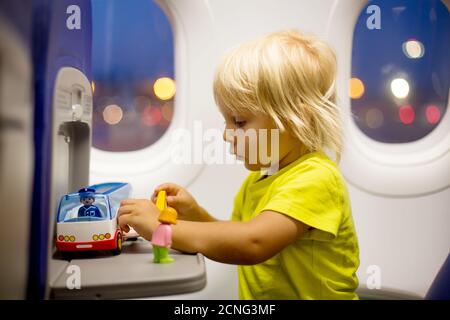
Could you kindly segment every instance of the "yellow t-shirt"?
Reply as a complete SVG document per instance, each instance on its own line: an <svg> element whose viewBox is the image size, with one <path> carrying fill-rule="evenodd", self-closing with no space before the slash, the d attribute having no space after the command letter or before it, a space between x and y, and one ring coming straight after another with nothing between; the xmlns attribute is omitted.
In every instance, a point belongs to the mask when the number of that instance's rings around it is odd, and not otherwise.
<svg viewBox="0 0 450 320"><path fill-rule="evenodd" d="M239 299L359 299L354 290L359 286L356 272L359 265L359 248L352 218L349 198L344 180L334 162L321 152L313 152L305 155L273 174L264 178L259 171L250 173L235 198L232 220L246 222L267 209L279 212L302 222L314 228L308 231L273 257L260 264L238 266L239 286Z"/></svg>

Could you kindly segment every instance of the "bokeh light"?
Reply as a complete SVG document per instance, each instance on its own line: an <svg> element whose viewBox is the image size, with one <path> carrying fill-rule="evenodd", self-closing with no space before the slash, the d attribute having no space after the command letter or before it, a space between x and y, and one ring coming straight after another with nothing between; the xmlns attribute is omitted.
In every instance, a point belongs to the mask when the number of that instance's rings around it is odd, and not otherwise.
<svg viewBox="0 0 450 320"><path fill-rule="evenodd" d="M399 108L399 116L400 120L403 124L408 125L413 123L415 118L415 113L413 108L409 105L404 105Z"/></svg>
<svg viewBox="0 0 450 320"><path fill-rule="evenodd" d="M365 90L364 85L364 83L358 78L354 77L350 79L349 86L349 96L353 99L359 99L363 95Z"/></svg>
<svg viewBox="0 0 450 320"><path fill-rule="evenodd" d="M394 96L397 98L401 99L407 97L409 93L410 87L408 81L403 78L396 78L392 80L391 85L391 90Z"/></svg>
<svg viewBox="0 0 450 320"><path fill-rule="evenodd" d="M374 129L378 128L382 125L384 121L384 117L382 111L376 108L372 108L368 110L366 114L366 122L368 127Z"/></svg>
<svg viewBox="0 0 450 320"><path fill-rule="evenodd" d="M113 104L105 107L103 111L103 118L105 122L111 125L114 125L118 123L122 120L123 116L123 112L121 107L115 104Z"/></svg>
<svg viewBox="0 0 450 320"><path fill-rule="evenodd" d="M425 50L424 46L421 42L417 40L412 39L407 41L402 44L402 49L404 53L408 58L412 59L416 59L421 58L425 54Z"/></svg>
<svg viewBox="0 0 450 320"><path fill-rule="evenodd" d="M162 115L160 109L155 107L149 106L148 106L142 111L141 116L141 120L144 125L149 126L153 126L159 124L162 118Z"/></svg>
<svg viewBox="0 0 450 320"><path fill-rule="evenodd" d="M172 120L173 114L173 107L170 105L164 104L161 109L162 117L168 122L170 122Z"/></svg>
<svg viewBox="0 0 450 320"><path fill-rule="evenodd" d="M439 122L441 115L440 109L437 106L433 105L428 105L426 108L426 117L427 121L431 124L435 124Z"/></svg>
<svg viewBox="0 0 450 320"><path fill-rule="evenodd" d="M168 100L172 98L175 95L176 89L175 83L171 78L167 77L164 77L157 79L154 84L153 87L154 92L157 97L162 100Z"/></svg>

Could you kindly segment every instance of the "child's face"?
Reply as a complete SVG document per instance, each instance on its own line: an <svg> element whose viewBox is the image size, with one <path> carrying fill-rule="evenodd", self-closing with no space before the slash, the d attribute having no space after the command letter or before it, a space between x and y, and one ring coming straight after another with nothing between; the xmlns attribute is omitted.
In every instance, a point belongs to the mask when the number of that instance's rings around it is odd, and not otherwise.
<svg viewBox="0 0 450 320"><path fill-rule="evenodd" d="M237 114L221 108L220 110L225 120L225 128L223 136L224 140L231 144L231 153L235 154L238 159L243 160L246 168L252 171L257 171L277 163L281 160L294 148L299 148L299 142L292 137L288 132L280 132L271 118L265 115L256 115L249 113L243 113Z"/></svg>

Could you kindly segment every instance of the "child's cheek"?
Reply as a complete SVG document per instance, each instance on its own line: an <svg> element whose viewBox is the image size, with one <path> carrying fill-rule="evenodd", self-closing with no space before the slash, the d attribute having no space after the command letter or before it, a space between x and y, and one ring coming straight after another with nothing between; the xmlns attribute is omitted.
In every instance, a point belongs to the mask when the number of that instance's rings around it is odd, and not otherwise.
<svg viewBox="0 0 450 320"><path fill-rule="evenodd" d="M244 160L246 157L246 143L243 141L239 141L241 142L237 143L236 150L235 149L236 157L240 160Z"/></svg>
<svg viewBox="0 0 450 320"><path fill-rule="evenodd" d="M233 151L238 159L243 160L246 156L247 152L245 151L249 148L247 147L248 141L248 137L246 136L246 132L242 130L237 130L234 139L236 140L234 141L235 149Z"/></svg>

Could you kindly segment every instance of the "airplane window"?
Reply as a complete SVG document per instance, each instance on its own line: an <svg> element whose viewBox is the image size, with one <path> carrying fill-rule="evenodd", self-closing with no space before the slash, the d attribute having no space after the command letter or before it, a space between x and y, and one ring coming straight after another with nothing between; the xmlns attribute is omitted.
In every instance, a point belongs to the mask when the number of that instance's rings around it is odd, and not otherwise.
<svg viewBox="0 0 450 320"><path fill-rule="evenodd" d="M174 48L172 28L166 14L154 1L144 0L92 0L93 40L92 52L94 105L93 120L93 145L102 150L119 152L139 150L155 143L166 131L171 121L174 108L174 99L176 88L174 76Z"/></svg>
<svg viewBox="0 0 450 320"><path fill-rule="evenodd" d="M438 126L447 110L450 78L450 60L448 56L450 49L450 22L449 11L443 2L437 0L421 1L395 0L397 1L369 1L360 14L354 30L351 77L349 85L352 111L354 120L361 131L374 140L385 143L406 143L421 139Z"/></svg>

